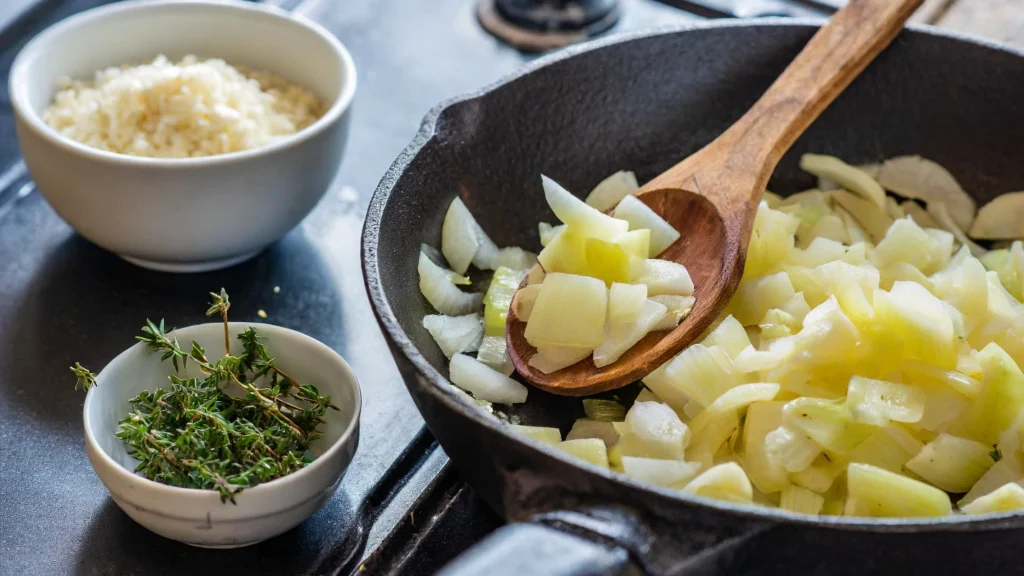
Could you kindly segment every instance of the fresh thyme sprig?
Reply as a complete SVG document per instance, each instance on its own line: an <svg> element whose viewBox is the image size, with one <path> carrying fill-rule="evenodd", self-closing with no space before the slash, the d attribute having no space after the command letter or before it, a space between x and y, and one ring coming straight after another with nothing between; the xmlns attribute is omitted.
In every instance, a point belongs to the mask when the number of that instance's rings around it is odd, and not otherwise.
<svg viewBox="0 0 1024 576"><path fill-rule="evenodd" d="M225 356L212 362L201 344L193 341L187 353L174 337L167 335L163 319L159 324L148 320L137 339L164 360L171 360L176 374L169 377L170 386L153 392L144 391L130 401L132 410L120 423L116 436L124 441L130 454L139 462L135 471L152 480L179 487L218 490L223 501L235 502L234 496L243 489L296 472L311 461L307 454L313 441L320 437L319 425L324 423L327 409L339 409L313 385L301 385L276 366L276 361L256 328L249 327L236 336L241 344L241 355L231 356L228 317L229 300L223 288L220 293L211 293L212 301L206 315L222 317L225 333ZM87 390L97 384L95 375L77 363L71 369L76 376L76 388ZM178 376L191 360L203 378Z"/></svg>

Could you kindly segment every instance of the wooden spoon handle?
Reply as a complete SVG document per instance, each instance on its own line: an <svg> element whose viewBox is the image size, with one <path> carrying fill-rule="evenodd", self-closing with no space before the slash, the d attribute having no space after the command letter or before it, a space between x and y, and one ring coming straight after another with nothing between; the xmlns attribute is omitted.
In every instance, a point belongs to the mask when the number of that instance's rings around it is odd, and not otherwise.
<svg viewBox="0 0 1024 576"><path fill-rule="evenodd" d="M793 61L747 113L709 145L645 185L637 194L660 189L683 188L704 195L715 205L726 220L739 219L741 228L749 228L762 192L781 157L810 124L897 35L906 21L923 0L849 0L846 6L834 14L830 21L817 32Z"/></svg>
<svg viewBox="0 0 1024 576"><path fill-rule="evenodd" d="M924 0L850 0L812 38L796 58L747 113L718 139L731 150L730 158L743 158L751 168L759 167L766 182L784 153L805 130L898 34L906 21Z"/></svg>

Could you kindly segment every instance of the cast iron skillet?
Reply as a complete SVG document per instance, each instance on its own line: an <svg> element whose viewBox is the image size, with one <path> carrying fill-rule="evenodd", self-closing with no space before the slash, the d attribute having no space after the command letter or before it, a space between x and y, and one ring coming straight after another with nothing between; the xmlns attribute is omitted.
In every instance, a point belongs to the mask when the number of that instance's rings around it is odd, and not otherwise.
<svg viewBox="0 0 1024 576"><path fill-rule="evenodd" d="M499 422L456 395L446 380L447 362L420 322L430 309L418 290L416 264L420 243L439 244L441 224L450 200L462 189L465 203L497 243L539 249L536 222L554 220L543 200L539 174L548 175L580 194L617 169L633 169L642 183L700 148L747 110L816 31L817 24L787 19L714 23L615 37L560 52L483 91L439 105L427 115L417 136L384 176L370 204L363 235L363 267L370 299L408 388L433 434L481 498L512 523L445 570L454 574L571 574L645 572L655 574L791 570L863 573L873 567L946 574L956 566L999 573L1020 568L1010 551L1014 541L1024 543L1024 515L885 520L799 516L779 511L703 500L648 485L570 459L556 450L508 434ZM770 187L788 193L814 185L795 165L800 154L810 151L833 154L857 164L915 152L944 164L981 203L1000 193L1024 188L1024 52L921 28L908 30L825 112L780 164ZM564 434L582 413L580 399L556 397L531 388L529 402L514 412L527 424L560 427ZM617 392L628 401L639 391L634 386Z"/></svg>

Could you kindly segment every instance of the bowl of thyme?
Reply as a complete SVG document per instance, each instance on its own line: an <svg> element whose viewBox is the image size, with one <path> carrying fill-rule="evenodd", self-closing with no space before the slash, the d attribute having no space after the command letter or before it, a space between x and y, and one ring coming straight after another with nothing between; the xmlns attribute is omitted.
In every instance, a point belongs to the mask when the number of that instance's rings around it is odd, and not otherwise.
<svg viewBox="0 0 1024 576"><path fill-rule="evenodd" d="M133 346L120 354L97 374L76 363L72 368L78 388L87 390L83 416L87 451L91 464L119 507L144 527L160 535L197 546L224 548L253 544L289 530L311 516L333 495L356 451L361 397L356 377L346 362L328 346L296 331L272 325L228 321L229 297L224 291L214 293L207 313L220 321L171 330L164 323L147 320Z"/></svg>

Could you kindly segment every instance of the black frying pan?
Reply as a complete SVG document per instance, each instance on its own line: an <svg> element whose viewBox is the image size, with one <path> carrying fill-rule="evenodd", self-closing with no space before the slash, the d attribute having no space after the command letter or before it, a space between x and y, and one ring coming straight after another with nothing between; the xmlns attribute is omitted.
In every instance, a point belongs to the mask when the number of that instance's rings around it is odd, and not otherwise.
<svg viewBox="0 0 1024 576"><path fill-rule="evenodd" d="M481 92L443 104L426 116L419 134L383 178L371 202L363 234L363 265L369 296L406 383L427 424L461 473L489 505L512 522L446 570L454 574L563 574L622 573L637 569L654 574L713 572L864 574L872 571L942 574L958 569L994 574L1024 572L1024 514L936 519L870 519L798 516L779 511L696 499L577 462L558 451L511 436L497 420L483 414L452 392L446 379L447 361L420 322L430 309L418 290L416 266L420 242L438 245L441 224L449 202L463 186L466 204L497 244L539 248L536 223L554 219L544 202L538 175L545 173L579 194L616 169L633 169L644 182L711 140L749 108L816 31L816 24L768 20L712 23L667 31L623 36L562 51ZM814 185L796 166L798 155L810 151L833 154L856 164L914 152L945 165L982 204L997 194L1024 188L1024 52L925 29L906 30L819 119L780 164L770 187L787 193ZM580 399L557 397L531 388L529 401L514 412L527 424L561 427L564 434L582 413ZM618 392L630 399L638 390L627 388Z"/></svg>

